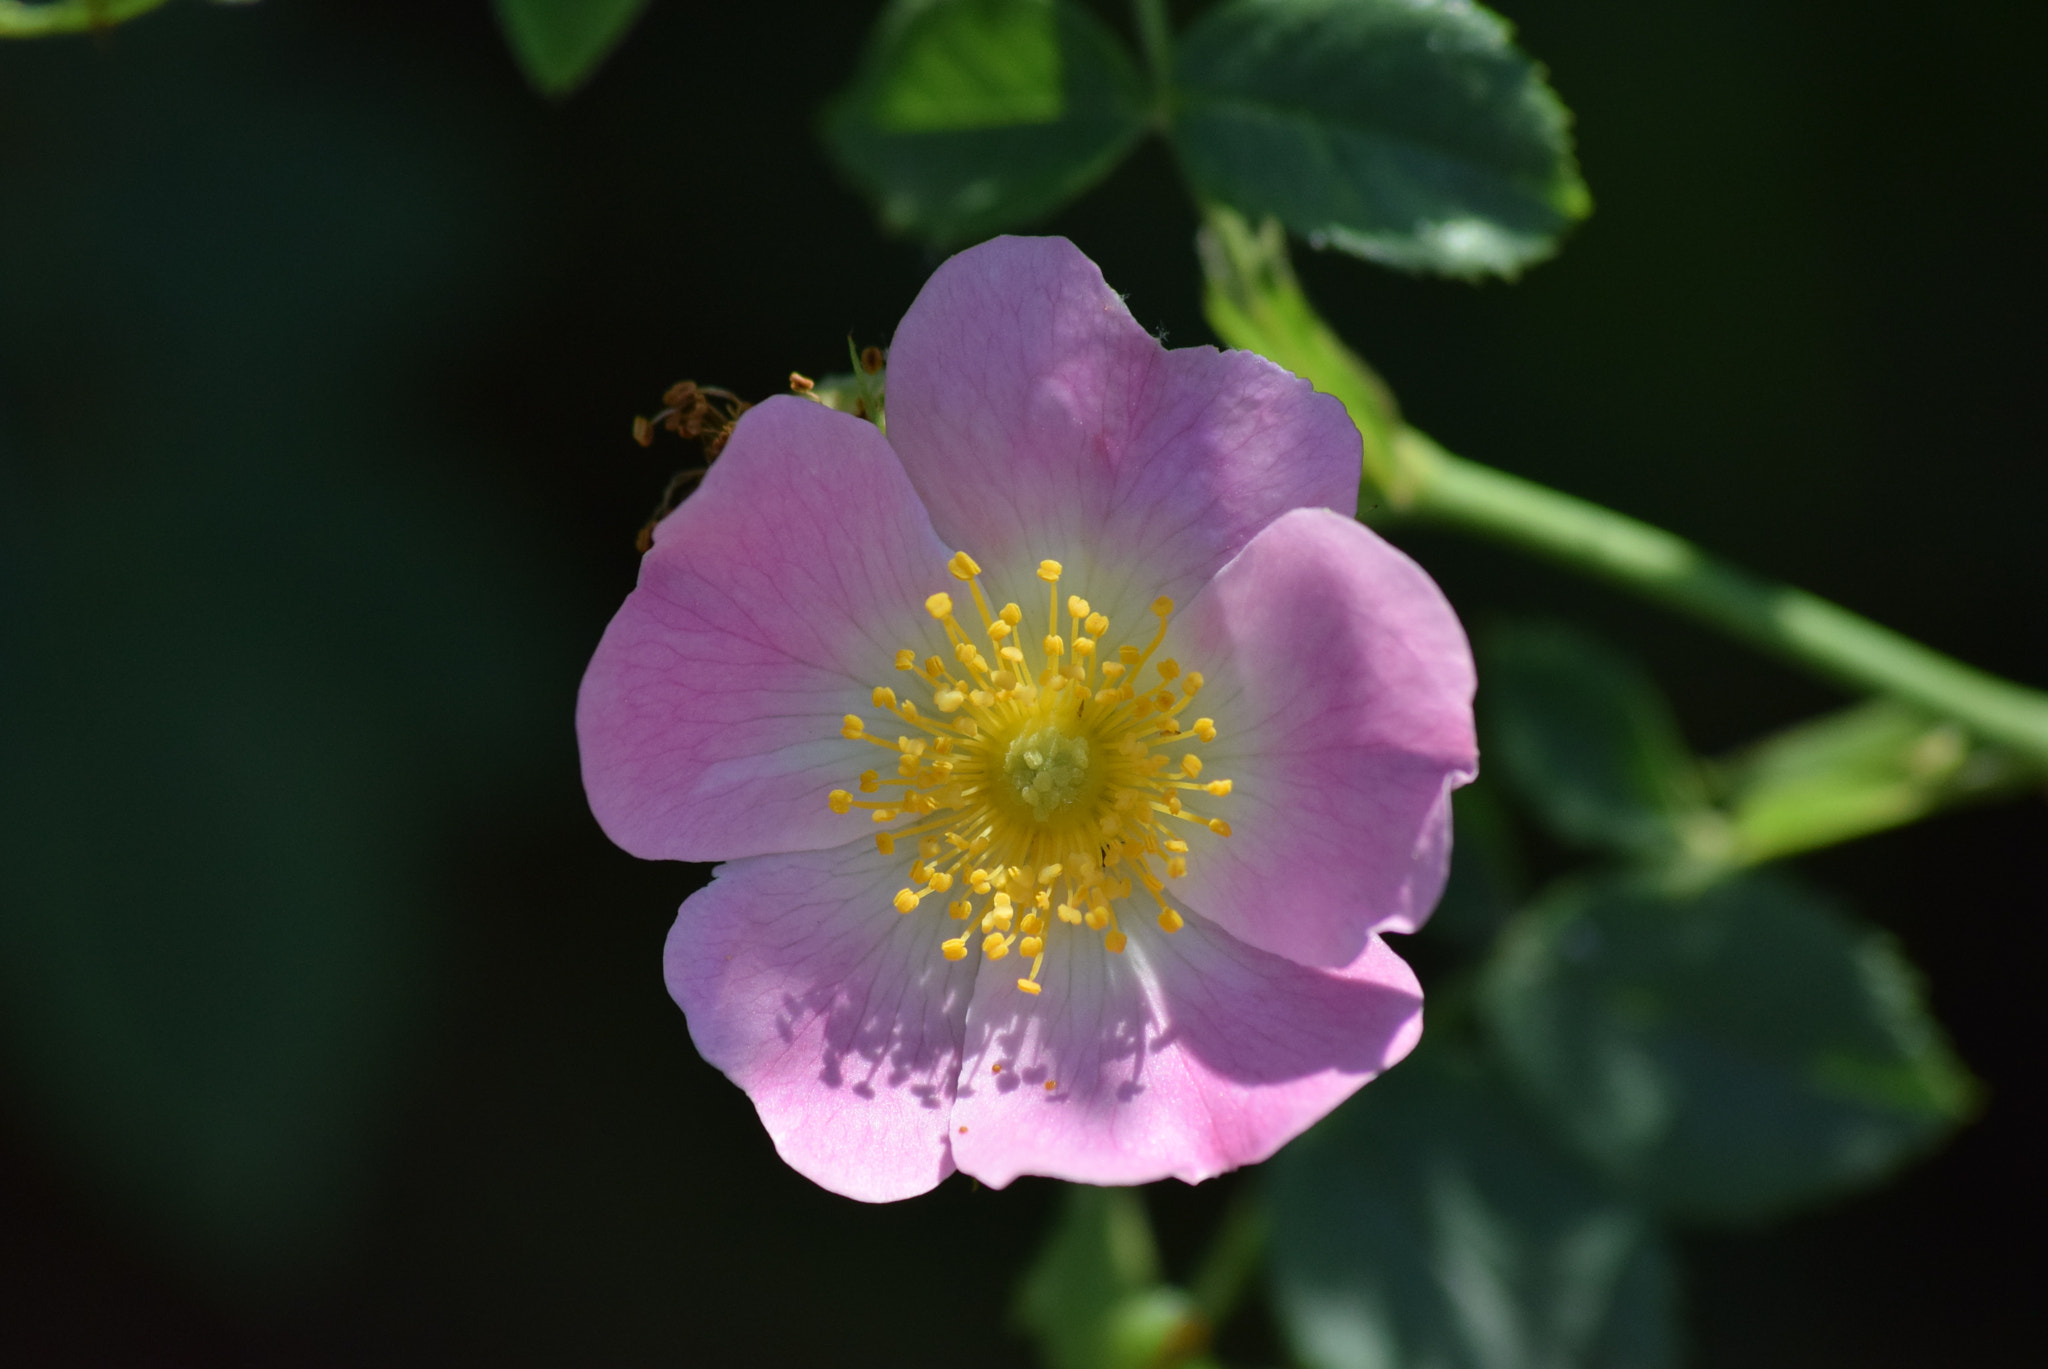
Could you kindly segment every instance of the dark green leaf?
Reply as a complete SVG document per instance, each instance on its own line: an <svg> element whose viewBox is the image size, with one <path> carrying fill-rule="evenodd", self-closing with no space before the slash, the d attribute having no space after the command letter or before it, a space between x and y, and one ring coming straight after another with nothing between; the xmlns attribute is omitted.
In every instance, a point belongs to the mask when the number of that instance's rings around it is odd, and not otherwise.
<svg viewBox="0 0 2048 1369"><path fill-rule="evenodd" d="M1086 10L1064 0L898 0L883 14L854 83L827 109L823 130L828 149L843 171L876 201L885 227L944 246L968 242L1048 213L1107 173L1145 129L1147 101L1137 69L1120 41Z"/></svg>
<svg viewBox="0 0 2048 1369"><path fill-rule="evenodd" d="M583 83L626 34L648 0L494 0L498 18L512 52L532 85L546 95L565 95Z"/></svg>
<svg viewBox="0 0 2048 1369"><path fill-rule="evenodd" d="M1718 822L1708 810L1696 766L1660 693L1631 661L1577 630L1545 623L1491 631L1481 641L1480 719L1486 757L1555 833L1575 843L1649 857L1715 844Z"/></svg>
<svg viewBox="0 0 2048 1369"><path fill-rule="evenodd" d="M1644 879L1616 879L1559 891L1523 915L1504 937L1482 993L1483 1009L1516 1079L1579 1148L1620 1182L1674 1216L1719 1220L1749 1220L1872 1182L1938 1142L1971 1108L1976 1090L1925 1009L1914 973L1887 936L1857 924L1817 895L1774 877L1747 875L1690 896L1666 892Z"/></svg>
<svg viewBox="0 0 2048 1369"><path fill-rule="evenodd" d="M1431 1046L1369 1088L1268 1166L1273 1228L1270 1265L1275 1311L1296 1354L1313 1369L1493 1369L1497 1366L1557 1366L1570 1369L1655 1369L1675 1363L1672 1270L1651 1221L1602 1187L1543 1137L1541 1125L1517 1106L1501 1082L1461 1063L1440 1063Z"/></svg>
<svg viewBox="0 0 2048 1369"><path fill-rule="evenodd" d="M1567 112L1534 64L1513 46L1509 25L1485 9L1459 0L1232 0L1203 17L1182 37L1176 67L1174 134L1184 163L1200 194L1255 217L1272 214L1317 246L1330 246L1395 267L1464 276L1511 275L1554 251L1557 237L1591 208L1571 151Z"/></svg>
<svg viewBox="0 0 2048 1369"><path fill-rule="evenodd" d="M1489 946L1521 901L1524 887L1520 857L1508 817L1492 785L1483 778L1453 794L1455 842L1449 879L1429 924L1429 933L1475 951Z"/></svg>
<svg viewBox="0 0 2048 1369"><path fill-rule="evenodd" d="M1054 1230L1019 1284L1016 1306L1016 1321L1039 1341L1043 1362L1051 1369L1140 1369L1157 1362L1165 1347L1186 1344L1190 1331L1200 1333L1192 1301L1184 1292L1160 1284L1157 1252L1139 1193L1133 1189L1070 1186Z"/></svg>

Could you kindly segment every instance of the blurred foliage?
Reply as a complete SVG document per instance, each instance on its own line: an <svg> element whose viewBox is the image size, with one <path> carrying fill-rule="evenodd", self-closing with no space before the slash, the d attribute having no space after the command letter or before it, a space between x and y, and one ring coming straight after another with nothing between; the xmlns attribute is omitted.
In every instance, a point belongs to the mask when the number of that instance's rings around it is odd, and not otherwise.
<svg viewBox="0 0 2048 1369"><path fill-rule="evenodd" d="M516 61L537 90L551 96L567 95L588 79L632 27L649 0L494 0L497 17Z"/></svg>
<svg viewBox="0 0 2048 1369"><path fill-rule="evenodd" d="M1522 800L1562 837L1580 846L1614 851L1640 859L1671 859L1691 844L1713 841L1714 820L1707 811L1704 785L1665 700L1639 668L1582 631L1560 624L1520 624L1483 635L1479 655L1489 764L1498 769Z"/></svg>
<svg viewBox="0 0 2048 1369"><path fill-rule="evenodd" d="M75 34L101 30L140 16L164 5L168 0L0 0L0 38L27 38Z"/></svg>
<svg viewBox="0 0 2048 1369"><path fill-rule="evenodd" d="M148 1218L202 1276L235 1285L294 1284L328 1257L361 1203L438 947L428 854L452 808L531 766L520 744L552 708L535 664L557 627L549 589L431 455L448 441L405 419L413 372L486 263L466 253L456 225L485 211L490 192L449 139L339 117L328 122L317 162L303 155L308 125L255 127L192 98L181 115L212 135L146 176L73 179L55 158L13 164L10 193L41 208L0 228L0 572L0 755L0 978L6 1042L64 1153ZM99 127L144 126L151 96L136 90L94 112ZM408 318L405 345L384 334L388 311ZM77 389L85 357L101 390ZM314 214L318 235L294 230L300 212Z"/></svg>
<svg viewBox="0 0 2048 1369"><path fill-rule="evenodd" d="M1886 936L1855 923L1828 901L1780 877L1750 874L1692 893L1673 892L1637 876L1562 887L1541 899L1510 927L1486 973L1484 1010L1514 1079L1581 1151L1626 1189L1673 1216L1712 1221L1754 1221L1878 1180L1948 1135L1973 1109L1977 1091L1926 1010L1916 976Z"/></svg>
<svg viewBox="0 0 2048 1369"><path fill-rule="evenodd" d="M1675 1270L1654 1222L1552 1145L1484 1066L1433 1031L1430 1043L1276 1158L1266 1176L1274 1214L1271 1273L1275 1310L1301 1363L1313 1369L1665 1369L1678 1363Z"/></svg>
<svg viewBox="0 0 2048 1369"><path fill-rule="evenodd" d="M1016 1296L1015 1321L1038 1341L1047 1369L1193 1369L1201 1363L1208 1332L1190 1296L1161 1282L1158 1256L1141 1197L1137 1190L1067 1186L1062 1211L1038 1256L1024 1274Z"/></svg>
<svg viewBox="0 0 2048 1369"><path fill-rule="evenodd" d="M828 106L821 122L825 141L844 173L876 201L884 226L944 246L962 245L1053 211L1108 173L1145 129L1146 101L1139 73L1119 40L1091 13L1068 0L894 0L878 22L853 84Z"/></svg>

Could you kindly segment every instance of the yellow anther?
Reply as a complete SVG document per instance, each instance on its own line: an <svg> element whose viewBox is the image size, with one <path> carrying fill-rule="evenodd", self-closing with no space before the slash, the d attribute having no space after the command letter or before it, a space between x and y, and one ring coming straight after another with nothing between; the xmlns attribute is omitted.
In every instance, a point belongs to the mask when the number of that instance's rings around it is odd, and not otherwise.
<svg viewBox="0 0 2048 1369"><path fill-rule="evenodd" d="M1190 698L1196 695L1205 684L1205 678L1200 671L1189 672L1182 685L1184 695Z"/></svg>
<svg viewBox="0 0 2048 1369"><path fill-rule="evenodd" d="M1202 763L1199 757L1193 753L1183 754L1180 763L1180 768L1187 777L1194 778L1200 775L1202 768Z"/></svg>
<svg viewBox="0 0 2048 1369"><path fill-rule="evenodd" d="M1091 636L1099 638L1107 631L1109 624L1109 619L1098 611L1088 615L1083 625L1085 629Z"/></svg>
<svg viewBox="0 0 2048 1369"><path fill-rule="evenodd" d="M862 793L873 793L879 789L879 775L877 771L869 770L862 772L859 778L859 787Z"/></svg>
<svg viewBox="0 0 2048 1369"><path fill-rule="evenodd" d="M926 658L924 664L925 674L935 682L944 677L946 673L944 662L940 657L934 655Z"/></svg>
<svg viewBox="0 0 2048 1369"><path fill-rule="evenodd" d="M1170 853L1185 853L1190 849L1187 842L1177 838L1171 838L1161 843L1162 849Z"/></svg>
<svg viewBox="0 0 2048 1369"><path fill-rule="evenodd" d="M1170 692L1163 690L1151 696L1151 701L1155 708L1163 712L1172 709L1174 699Z"/></svg>
<svg viewBox="0 0 2048 1369"><path fill-rule="evenodd" d="M1010 893L1000 891L995 894L993 901L994 905L997 909L1008 909L1012 903Z"/></svg>
<svg viewBox="0 0 2048 1369"><path fill-rule="evenodd" d="M871 692L871 703L877 708L894 711L897 700L893 690L888 687L878 686Z"/></svg>
<svg viewBox="0 0 2048 1369"><path fill-rule="evenodd" d="M1047 658L1057 658L1064 654L1065 644L1059 635L1046 635L1041 645Z"/></svg>
<svg viewBox="0 0 2048 1369"><path fill-rule="evenodd" d="M1080 925L1084 919L1079 909L1069 904L1063 903L1058 906L1056 912L1061 922L1071 925Z"/></svg>
<svg viewBox="0 0 2048 1369"><path fill-rule="evenodd" d="M1046 1092L1056 1092L1059 1086L1056 1080L1049 1079L1044 1082L1043 1087Z"/></svg>
<svg viewBox="0 0 2048 1369"><path fill-rule="evenodd" d="M953 613L953 602L950 595L942 591L933 594L926 599L925 604L926 610L933 618L943 620Z"/></svg>
<svg viewBox="0 0 2048 1369"><path fill-rule="evenodd" d="M1063 568L1059 561L1047 559L1040 562L1036 573L1040 579L1050 583L1057 582L1061 575Z"/></svg>
<svg viewBox="0 0 2048 1369"><path fill-rule="evenodd" d="M918 905L918 895L911 890L906 888L898 891L893 900L896 910L901 914L907 914L913 911Z"/></svg>
<svg viewBox="0 0 2048 1369"><path fill-rule="evenodd" d="M934 859L939 855L942 849L941 843L937 837L928 835L921 838L917 848L921 859L927 861Z"/></svg>
<svg viewBox="0 0 2048 1369"><path fill-rule="evenodd" d="M1020 978L1017 982L1018 989L1035 996L1041 992L1041 987L1036 981L1025 978Z"/></svg>
<svg viewBox="0 0 2048 1369"><path fill-rule="evenodd" d="M1006 646L1001 648L998 654L1003 659L1013 664L1021 664L1024 658L1021 650L1014 646Z"/></svg>
<svg viewBox="0 0 2048 1369"><path fill-rule="evenodd" d="M1035 894L1034 899L1035 906L1042 910L1050 909L1051 899L1050 891L1042 889Z"/></svg>
<svg viewBox="0 0 2048 1369"><path fill-rule="evenodd" d="M1157 662L1157 669L1162 679L1171 681L1180 673L1180 666L1176 659L1168 658Z"/></svg>
<svg viewBox="0 0 2048 1369"><path fill-rule="evenodd" d="M1131 644L1126 644L1119 647L1119 659L1125 667L1136 665L1141 659L1144 653L1140 648Z"/></svg>
<svg viewBox="0 0 2048 1369"><path fill-rule="evenodd" d="M1026 957L1035 957L1043 952L1043 940L1037 935L1025 935L1018 945L1019 953Z"/></svg>
<svg viewBox="0 0 2048 1369"><path fill-rule="evenodd" d="M1169 907L1162 909L1158 917L1158 924L1162 930L1168 933L1175 933L1185 925L1182 916L1175 910Z"/></svg>
<svg viewBox="0 0 2048 1369"><path fill-rule="evenodd" d="M949 917L953 920L965 920L971 915L972 907L971 902L963 899L950 902L947 909Z"/></svg>
<svg viewBox="0 0 2048 1369"><path fill-rule="evenodd" d="M1042 867L1037 871L1036 882L1043 884L1048 883L1057 877L1063 870L1063 866L1057 862Z"/></svg>
<svg viewBox="0 0 2048 1369"><path fill-rule="evenodd" d="M1084 919L1087 926L1094 930L1100 930L1107 925L1110 914L1106 906L1096 905L1089 910Z"/></svg>
<svg viewBox="0 0 2048 1369"><path fill-rule="evenodd" d="M983 954L990 960L1000 960L1008 954L1009 946L1000 932L990 932L984 939L982 945Z"/></svg>
<svg viewBox="0 0 2048 1369"><path fill-rule="evenodd" d="M1015 602L1009 602L1003 607L999 614L1000 619L1009 626L1015 628L1022 620L1022 610Z"/></svg>
<svg viewBox="0 0 2048 1369"><path fill-rule="evenodd" d="M1169 878L1177 879L1186 876L1187 862L1184 856L1173 856L1166 861L1166 873Z"/></svg>
<svg viewBox="0 0 2048 1369"><path fill-rule="evenodd" d="M1012 625L1000 618L990 623L988 630L988 635L993 642L999 643L1010 635L1012 631Z"/></svg>
<svg viewBox="0 0 2048 1369"><path fill-rule="evenodd" d="M954 877L951 873L943 871L935 871L930 874L929 885L933 891L943 893L949 891L954 882Z"/></svg>
<svg viewBox="0 0 2048 1369"><path fill-rule="evenodd" d="M907 671L913 669L915 662L915 653L912 649L904 648L897 651L895 655L895 668L900 671Z"/></svg>
<svg viewBox="0 0 2048 1369"><path fill-rule="evenodd" d="M889 855L894 852L894 836L888 832L875 833L875 838L878 854Z"/></svg>
<svg viewBox="0 0 2048 1369"><path fill-rule="evenodd" d="M991 707L995 701L994 694L986 690L969 691L968 699L974 706L985 709Z"/></svg>
<svg viewBox="0 0 2048 1369"><path fill-rule="evenodd" d="M1154 600L1151 606L1151 610L1154 614L1164 618L1168 616L1174 611L1175 605L1173 600L1165 595Z"/></svg>
<svg viewBox="0 0 2048 1369"><path fill-rule="evenodd" d="M1090 606L1088 602L1078 596L1070 595L1067 601L1067 606L1070 616L1077 619L1086 619L1090 613Z"/></svg>
<svg viewBox="0 0 2048 1369"><path fill-rule="evenodd" d="M1209 820L1208 824L1209 830L1222 837L1229 837L1232 833L1232 829L1229 823L1222 819L1218 818Z"/></svg>
<svg viewBox="0 0 2048 1369"><path fill-rule="evenodd" d="M1201 717L1195 723L1193 729L1194 734L1203 742L1211 742L1215 739L1217 732L1213 719L1206 717Z"/></svg>
<svg viewBox="0 0 2048 1369"><path fill-rule="evenodd" d="M842 723L842 736L849 739L858 739L865 735L865 727L863 722L857 715L846 714Z"/></svg>
<svg viewBox="0 0 2048 1369"><path fill-rule="evenodd" d="M919 715L919 711L914 701L906 700L901 701L899 709L900 715L907 720L915 720Z"/></svg>
<svg viewBox="0 0 2048 1369"><path fill-rule="evenodd" d="M1120 931L1110 931L1104 938L1105 949L1112 953L1120 953L1124 950L1127 943L1127 937Z"/></svg>
<svg viewBox="0 0 2048 1369"><path fill-rule="evenodd" d="M1202 786L1207 793L1218 796L1231 794L1233 788L1232 781L1228 779L1221 779L1208 782Z"/></svg>
<svg viewBox="0 0 2048 1369"><path fill-rule="evenodd" d="M1166 804L1169 813L1178 817L1182 811L1182 805L1177 794L1169 793Z"/></svg>
<svg viewBox="0 0 2048 1369"><path fill-rule="evenodd" d="M1093 656L1096 645L1095 639L1085 636L1077 636L1073 643L1073 652L1077 658Z"/></svg>
<svg viewBox="0 0 2048 1369"><path fill-rule="evenodd" d="M850 811L853 803L853 798L850 792L843 790L835 789L828 794L828 805L831 811L838 814L844 814Z"/></svg>
<svg viewBox="0 0 2048 1369"><path fill-rule="evenodd" d="M948 961L958 961L965 958L967 954L967 947L964 938L957 937L945 940L941 944L942 953Z"/></svg>
<svg viewBox="0 0 2048 1369"><path fill-rule="evenodd" d="M979 574L981 569L977 562L965 551L957 551L947 562L949 571L959 580L966 581Z"/></svg>
<svg viewBox="0 0 2048 1369"><path fill-rule="evenodd" d="M1042 932L1045 926L1044 919L1035 912L1025 914L1019 925L1019 929L1026 934L1036 934Z"/></svg>
<svg viewBox="0 0 2048 1369"><path fill-rule="evenodd" d="M936 706L944 713L951 713L960 709L966 703L967 695L956 689L947 689L939 692L935 697Z"/></svg>

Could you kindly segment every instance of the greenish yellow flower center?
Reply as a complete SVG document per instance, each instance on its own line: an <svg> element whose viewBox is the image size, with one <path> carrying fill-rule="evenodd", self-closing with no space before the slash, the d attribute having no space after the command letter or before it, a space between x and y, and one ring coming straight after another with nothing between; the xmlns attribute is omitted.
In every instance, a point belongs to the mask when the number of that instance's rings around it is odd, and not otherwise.
<svg viewBox="0 0 2048 1369"><path fill-rule="evenodd" d="M1166 898L1166 883L1187 873L1188 833L1197 828L1228 837L1229 823L1188 808L1231 793L1229 779L1205 778L1198 750L1218 735L1212 718L1185 720L1204 684L1203 676L1158 655L1174 605L1163 597L1151 605L1157 624L1147 644L1109 645L1110 620L1078 595L1068 595L1062 632L1058 562L1041 561L1037 574L1048 586L1046 632L1033 643L1019 604L991 609L979 581L980 567L963 551L948 562L952 575L969 587L982 631L971 635L956 618L951 594L934 593L924 606L945 632L952 659L903 647L893 660L907 687L929 692L933 714L887 685L873 688L870 704L909 729L891 740L858 714L846 714L841 735L883 748L894 763L860 773L856 790L834 789L827 798L833 812L869 811L883 855L914 838L917 852L893 906L907 916L938 895L951 922L939 948L947 960L962 960L975 949L992 962L1015 951L1032 964L1019 989L1036 995L1049 935L1096 933L1112 954L1128 945L1118 908L1142 889L1166 934L1185 924Z"/></svg>

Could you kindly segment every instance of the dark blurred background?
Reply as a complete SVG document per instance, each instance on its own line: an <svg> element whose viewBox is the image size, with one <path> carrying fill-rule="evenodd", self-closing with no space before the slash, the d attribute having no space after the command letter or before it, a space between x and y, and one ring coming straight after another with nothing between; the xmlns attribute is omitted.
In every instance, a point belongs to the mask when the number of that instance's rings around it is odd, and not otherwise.
<svg viewBox="0 0 2048 1369"><path fill-rule="evenodd" d="M919 1201L870 1209L824 1194L778 1164L744 1097L698 1059L658 976L664 929L702 871L636 863L607 844L583 807L569 716L584 658L635 575L634 533L685 449L633 446L628 421L685 375L760 397L886 337L934 261L887 240L824 164L810 127L879 6L696 5L660 0L584 93L553 106L525 89L483 4L274 0L234 10L185 2L98 38L0 46L0 1360L13 1364L1027 1364L1005 1317L1011 1282L1048 1221L1053 1185L990 1193L959 1178ZM1557 260L1512 286L1427 282L1303 253L1310 290L1394 384L1410 417L1456 450L1618 506L2031 684L2048 685L2048 469L2041 439L2046 11L2036 3L1516 2L1506 8L1572 108L1598 211ZM2036 1364L2042 1335L2041 1059L2048 827L2039 800L1945 818L1800 863L1901 938L1990 1101L1978 1124L1888 1189L1783 1225L1687 1238L1688 1313L1699 1366ZM1464 540L1401 534L1474 625L1529 611L1586 620L1648 661L1699 747L1719 750L1838 702L1828 689L1604 590ZM1203 343L1190 213L1156 144L1056 221L1174 344ZM1237 1180L1150 1191L1170 1269L1184 1269ZM1256 1308L1232 1334L1247 1359L1273 1353Z"/></svg>

